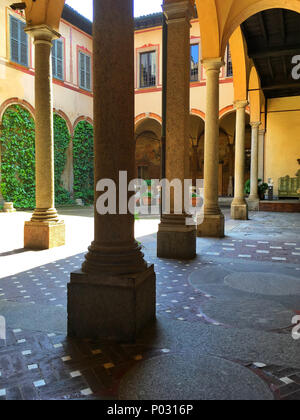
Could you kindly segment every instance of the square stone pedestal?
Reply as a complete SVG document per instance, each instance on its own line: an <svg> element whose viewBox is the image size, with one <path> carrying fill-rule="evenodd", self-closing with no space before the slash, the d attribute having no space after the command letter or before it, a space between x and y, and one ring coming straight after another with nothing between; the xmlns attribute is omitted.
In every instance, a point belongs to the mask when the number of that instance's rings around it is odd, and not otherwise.
<svg viewBox="0 0 300 420"><path fill-rule="evenodd" d="M259 211L259 203L260 203L259 199L251 199L249 198L247 202L248 203L248 207L249 211Z"/></svg>
<svg viewBox="0 0 300 420"><path fill-rule="evenodd" d="M248 206L245 202L245 204L236 204L232 203L231 208L231 218L234 220L248 220Z"/></svg>
<svg viewBox="0 0 300 420"><path fill-rule="evenodd" d="M225 235L225 219L223 214L220 214L216 215L204 215L204 218L203 223L197 226L197 236L200 237L210 237L223 238Z"/></svg>
<svg viewBox="0 0 300 420"><path fill-rule="evenodd" d="M65 224L63 221L55 222L34 222L30 221L25 223L24 230L24 248L37 250L41 250L48 249L65 245Z"/></svg>
<svg viewBox="0 0 300 420"><path fill-rule="evenodd" d="M71 274L71 280L68 286L68 335L75 338L98 339L121 342L134 342L141 331L146 325L154 321L156 316L156 276L154 270L154 266L149 266L147 270L139 274L122 275L96 274L98 275L87 274L80 271Z"/></svg>
<svg viewBox="0 0 300 420"><path fill-rule="evenodd" d="M166 229L161 225L158 232L157 237L157 254L158 258L191 260L196 257L196 231L195 226L191 227L186 227L178 228L174 227L174 230Z"/></svg>

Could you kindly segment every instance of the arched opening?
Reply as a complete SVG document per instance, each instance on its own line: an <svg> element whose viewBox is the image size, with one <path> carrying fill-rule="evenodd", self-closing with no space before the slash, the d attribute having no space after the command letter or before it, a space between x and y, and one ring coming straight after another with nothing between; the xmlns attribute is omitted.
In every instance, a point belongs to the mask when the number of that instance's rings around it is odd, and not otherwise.
<svg viewBox="0 0 300 420"><path fill-rule="evenodd" d="M161 176L161 124L157 121L151 118L145 118L137 123L135 131L136 151L136 176L145 180L154 179L159 179Z"/></svg>
<svg viewBox="0 0 300 420"><path fill-rule="evenodd" d="M195 185L196 179L203 179L204 175L204 137L205 123L203 119L198 116L194 115L190 115L190 168L191 178L193 181L193 185Z"/></svg>
<svg viewBox="0 0 300 420"><path fill-rule="evenodd" d="M23 107L17 104L13 104L8 107L3 114L0 129L1 159L1 193L4 201L9 202L13 202L16 208L34 208L35 204L35 127L34 120L30 112Z"/></svg>
<svg viewBox="0 0 300 420"><path fill-rule="evenodd" d="M234 194L234 185L235 163L235 147L236 125L236 113L234 109L233 111L227 113L220 119L219 158L219 196L226 197L232 197ZM250 175L251 142L251 137L250 116L246 113L246 124L245 128L246 132L245 159L246 159L245 172L245 179L249 179Z"/></svg>
<svg viewBox="0 0 300 420"><path fill-rule="evenodd" d="M73 160L74 182L74 196L75 200L82 200L83 203L90 204L94 201L94 147L93 149L94 141L94 132L93 127L88 121L80 121L76 126L74 130L73 147Z"/></svg>
<svg viewBox="0 0 300 420"><path fill-rule="evenodd" d="M54 112L53 125L54 123L54 155L55 187L55 199L56 205L69 203L71 199L72 186L72 162L70 154L70 143L71 137L66 120Z"/></svg>

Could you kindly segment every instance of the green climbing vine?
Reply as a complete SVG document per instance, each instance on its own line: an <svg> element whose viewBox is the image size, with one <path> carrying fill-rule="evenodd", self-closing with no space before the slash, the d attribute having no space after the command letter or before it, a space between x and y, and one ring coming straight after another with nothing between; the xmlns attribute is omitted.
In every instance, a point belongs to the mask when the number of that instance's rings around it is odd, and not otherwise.
<svg viewBox="0 0 300 420"><path fill-rule="evenodd" d="M35 126L33 118L27 110L18 105L11 105L4 114L0 128L1 166L1 192L5 201L13 201L16 208L31 209L35 207ZM93 165L93 128L89 123L84 121L77 125L74 138L74 192L75 198L80 198L86 203L92 203L94 194ZM54 113L54 139L55 197L56 205L69 204L74 203L69 192L63 187L62 176L67 163L67 150L71 140L69 131L65 119Z"/></svg>
<svg viewBox="0 0 300 420"><path fill-rule="evenodd" d="M61 179L64 170L67 162L67 150L69 146L70 140L70 136L68 128L66 122L63 118L56 114L54 114L54 156L55 166L54 164L55 172L55 199L56 205L67 204L72 202L69 192L63 187Z"/></svg>
<svg viewBox="0 0 300 420"><path fill-rule="evenodd" d="M80 121L76 127L73 142L73 153L74 175L74 191L75 199L81 199L86 203L92 203L94 198L94 163L93 140L93 129L92 125L85 121Z"/></svg>
<svg viewBox="0 0 300 420"><path fill-rule="evenodd" d="M4 200L14 202L15 208L34 208L35 204L35 127L33 118L27 110L17 105L13 105L8 108L4 114L0 131L1 155L1 190Z"/></svg>

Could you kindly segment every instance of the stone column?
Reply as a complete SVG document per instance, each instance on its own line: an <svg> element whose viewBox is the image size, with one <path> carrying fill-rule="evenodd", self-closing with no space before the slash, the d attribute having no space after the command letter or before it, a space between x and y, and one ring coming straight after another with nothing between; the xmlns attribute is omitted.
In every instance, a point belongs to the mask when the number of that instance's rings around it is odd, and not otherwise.
<svg viewBox="0 0 300 420"><path fill-rule="evenodd" d="M246 100L242 101L235 101L236 111L236 132L235 155L235 188L234 199L232 203L231 210L231 217L236 220L248 220L248 206L245 199L244 189L245 181L245 137L246 107L249 103Z"/></svg>
<svg viewBox="0 0 300 420"><path fill-rule="evenodd" d="M134 33L133 0L94 1L93 49L94 109L95 184L101 180L109 179L115 182L117 193L117 213L101 215L97 212L97 202L106 193L95 190L95 236L83 263L82 270L71 274L71 280L68 286L68 333L70 337L101 339L119 341L133 341L144 326L155 319L155 298L156 292L154 267L144 260L140 245L134 239L134 215L126 213L127 202L123 213L119 207L121 203L118 198L121 191L126 197L128 184L135 176L134 108ZM119 171L127 171L128 182L124 181L124 187L119 181Z"/></svg>
<svg viewBox="0 0 300 420"><path fill-rule="evenodd" d="M258 153L258 178L264 180L264 152L265 134L265 130L259 130Z"/></svg>
<svg viewBox="0 0 300 420"><path fill-rule="evenodd" d="M220 57L215 59L209 59L202 61L206 71L207 84L206 89L206 112L205 135L204 158L204 218L202 224L198 224L197 233L199 237L224 237L224 216L221 211L218 202L218 184L219 162L219 80L220 70L224 63Z"/></svg>
<svg viewBox="0 0 300 420"><path fill-rule="evenodd" d="M47 249L65 244L65 226L63 221L59 221L54 201L55 200L54 181L54 149L53 126L52 71L51 54L52 40L61 36L49 27L45 25L30 27L29 25L25 30L34 38L35 54L35 154L36 178L36 206L30 222L25 222L24 237L24 247L32 249Z"/></svg>
<svg viewBox="0 0 300 420"><path fill-rule="evenodd" d="M251 167L250 194L248 202L249 210L256 211L259 209L258 181L258 141L259 127L261 124L261 122L252 122L251 125L252 129L251 152Z"/></svg>
<svg viewBox="0 0 300 420"><path fill-rule="evenodd" d="M190 179L189 157L190 145L189 137L190 109L190 20L194 13L193 2L189 0L175 2L165 2L164 9L168 26L167 91L166 150L166 177L170 182L175 179L179 179L183 184L185 179ZM184 200L182 200L182 214L175 214L174 207L174 196L171 195L171 214L163 214L157 238L157 255L161 258L193 259L196 255L196 230L195 226L188 225L188 218L184 210Z"/></svg>

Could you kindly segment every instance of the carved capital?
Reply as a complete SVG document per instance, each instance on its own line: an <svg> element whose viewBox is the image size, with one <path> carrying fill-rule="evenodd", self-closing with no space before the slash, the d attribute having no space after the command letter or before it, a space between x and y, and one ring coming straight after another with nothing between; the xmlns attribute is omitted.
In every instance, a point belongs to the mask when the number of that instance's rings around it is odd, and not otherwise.
<svg viewBox="0 0 300 420"><path fill-rule="evenodd" d="M34 39L34 43L44 43L51 44L52 46L52 41L56 39L60 38L61 35L52 28L47 25L43 24L43 25L32 26L28 25L25 29L25 32L29 33L32 38Z"/></svg>
<svg viewBox="0 0 300 420"><path fill-rule="evenodd" d="M167 19L168 24L169 23L173 22L171 21L185 20L189 22L191 18L195 16L194 0L182 0L178 1L169 1L164 3L163 8L164 13Z"/></svg>

